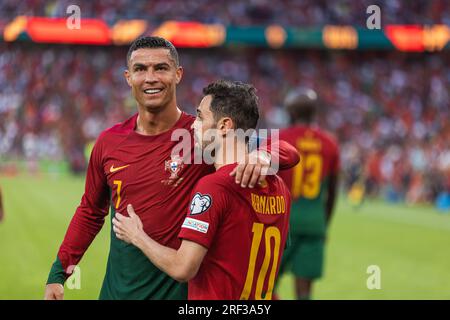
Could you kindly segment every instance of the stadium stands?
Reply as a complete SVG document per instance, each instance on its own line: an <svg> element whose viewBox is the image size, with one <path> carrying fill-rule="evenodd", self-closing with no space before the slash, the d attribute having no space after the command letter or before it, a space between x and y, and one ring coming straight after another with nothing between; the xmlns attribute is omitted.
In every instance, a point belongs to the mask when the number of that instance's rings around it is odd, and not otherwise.
<svg viewBox="0 0 450 320"><path fill-rule="evenodd" d="M158 24L166 20L190 20L208 23L221 23L229 25L248 25L276 23L285 26L318 26L326 24L340 24L365 25L365 16L361 14L369 5L376 4L383 8L383 23L410 24L450 23L450 3L445 0L417 0L413 1L383 0L379 1L367 0L356 1L348 0L333 1L321 0L304 0L300 1L278 0L274 6L273 1L267 0L210 1L206 0L187 1L180 5L174 0L131 1L127 0L112 1L108 0L99 1L79 0L75 1L67 0L50 1L46 0L25 0L20 2L13 0L2 0L0 4L0 19L9 19L19 14L33 16L63 17L67 16L66 9L69 5L76 3L80 6L82 18L101 18L112 24L121 19L144 19Z"/></svg>
<svg viewBox="0 0 450 320"><path fill-rule="evenodd" d="M193 113L201 95L201 89L208 83L219 78L238 80L253 83L259 91L262 113L261 127L280 128L288 125L288 120L280 105L286 91L297 85L311 86L318 92L323 106L319 122L337 135L342 146L342 161L346 184L349 189L353 182L364 179L368 195L382 194L393 201L404 200L411 202L432 201L445 191L450 192L450 56L446 53L403 53L396 51L341 51L275 50L250 48L180 49L181 62L185 69L184 79L178 89L178 99L181 109ZM126 47L47 45L22 42L0 42L0 159L55 160L69 160L75 172L84 169L84 146L95 139L101 130L125 118L136 110L124 77ZM181 6L167 0L147 1L78 1L83 18L101 18L111 24L121 19L145 19L155 26L165 20L213 22L239 26L275 23L286 26L320 26L326 24L348 24L360 26L365 25L365 8L374 1L310 1L295 2L282 0L275 6L269 1L190 1ZM450 24L450 2L443 0L394 1L376 1L383 9L383 23ZM56 17L67 16L65 9L72 2L35 0L18 1L5 0L0 2L0 25L20 15Z"/></svg>

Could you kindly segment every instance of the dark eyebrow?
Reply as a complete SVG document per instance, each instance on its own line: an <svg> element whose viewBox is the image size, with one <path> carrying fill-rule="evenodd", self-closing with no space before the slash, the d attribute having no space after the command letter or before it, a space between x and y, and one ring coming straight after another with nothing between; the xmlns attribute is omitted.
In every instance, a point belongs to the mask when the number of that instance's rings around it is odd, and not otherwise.
<svg viewBox="0 0 450 320"><path fill-rule="evenodd" d="M147 66L145 64L141 63L134 63L133 66L133 68L139 67L143 67L146 68Z"/></svg>
<svg viewBox="0 0 450 320"><path fill-rule="evenodd" d="M162 63L158 63L155 65L155 69L157 67L161 67L165 66L170 68L170 65L168 63L164 62Z"/></svg>

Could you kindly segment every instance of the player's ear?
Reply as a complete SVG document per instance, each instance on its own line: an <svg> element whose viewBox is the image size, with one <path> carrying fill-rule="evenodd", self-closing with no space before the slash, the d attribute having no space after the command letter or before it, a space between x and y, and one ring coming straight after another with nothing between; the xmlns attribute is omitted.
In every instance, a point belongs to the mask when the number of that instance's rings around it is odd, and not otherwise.
<svg viewBox="0 0 450 320"><path fill-rule="evenodd" d="M131 83L131 75L128 69L127 68L124 72L124 76L127 82L130 87L132 86Z"/></svg>
<svg viewBox="0 0 450 320"><path fill-rule="evenodd" d="M184 71L183 67L179 66L178 68L177 66L176 75L176 82L178 85L181 80L184 72Z"/></svg>
<svg viewBox="0 0 450 320"><path fill-rule="evenodd" d="M221 132L222 136L225 136L229 131L230 130L234 128L233 120L232 119L228 117L223 117L225 118L220 119L218 123L218 128Z"/></svg>

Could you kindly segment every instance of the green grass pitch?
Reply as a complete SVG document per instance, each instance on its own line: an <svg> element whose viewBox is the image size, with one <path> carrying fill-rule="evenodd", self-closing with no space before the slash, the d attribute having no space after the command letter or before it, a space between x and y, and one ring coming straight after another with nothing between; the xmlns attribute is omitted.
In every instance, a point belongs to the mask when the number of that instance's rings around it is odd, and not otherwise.
<svg viewBox="0 0 450 320"><path fill-rule="evenodd" d="M341 198L330 228L327 241L325 275L315 286L314 299L450 299L450 216L438 213L431 206L409 207L405 205L391 205L378 201L366 202L361 209L353 209ZM47 275L70 220L83 192L84 178L21 175L17 177L0 177L0 182L4 195L6 218L0 225L0 299L42 299ZM80 264L81 274L81 289L65 290L65 299L97 299L105 270L109 243L110 223L108 219L104 227L87 252ZM368 278L367 269L369 265L378 265L381 271L381 289L368 290L366 283ZM286 275L281 280L279 293L282 298L289 299L293 297L292 275Z"/></svg>

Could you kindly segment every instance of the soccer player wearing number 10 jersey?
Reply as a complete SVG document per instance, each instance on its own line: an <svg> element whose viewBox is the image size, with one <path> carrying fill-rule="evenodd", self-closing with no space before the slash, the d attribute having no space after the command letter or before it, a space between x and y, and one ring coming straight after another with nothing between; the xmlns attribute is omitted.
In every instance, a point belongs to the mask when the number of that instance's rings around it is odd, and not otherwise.
<svg viewBox="0 0 450 320"><path fill-rule="evenodd" d="M197 110L197 118L193 125L197 140L203 149L214 144L216 172L202 178L194 188L186 217L179 233L182 243L178 250L162 246L142 232L140 220L130 205L128 209L129 217L118 213L113 221L113 229L118 238L137 246L156 266L172 277L181 282L188 281L188 299L271 299L273 290L285 245L289 227L290 201L289 189L278 175L267 176L265 180L254 188L245 189L234 183L229 174L236 165L236 156L228 157L230 150L239 155L239 150L247 150L246 141L234 133L236 129L248 130L256 127L259 115L255 90L252 86L238 82L217 81L204 89L204 97ZM202 139L208 129L214 129L214 142L208 143Z"/></svg>
<svg viewBox="0 0 450 320"><path fill-rule="evenodd" d="M183 72L175 47L167 40L157 37L142 37L133 42L127 54L127 68L124 73L138 108L137 114L101 133L93 149L87 172L84 195L71 221L50 272L45 291L45 299L63 299L64 283L71 274L102 227L110 209L112 219L116 212L125 212L128 204L133 204L138 212L146 233L163 245L176 249L182 244L177 235L183 222L191 191L200 178L215 171L214 166L204 163L194 164L194 140L190 131L195 118L183 112L177 107L176 86L181 80ZM119 240L111 233L110 249L100 299L187 299L187 286L177 282L154 266L140 250ZM256 170L259 166L269 167L268 154L256 156L261 161L250 164L245 162L239 164L234 178L246 187L249 180L263 179ZM280 142L279 164L281 168L294 166L299 155L294 147ZM189 133L182 141L188 143L182 154L174 152L180 142L175 133L180 132Z"/></svg>

